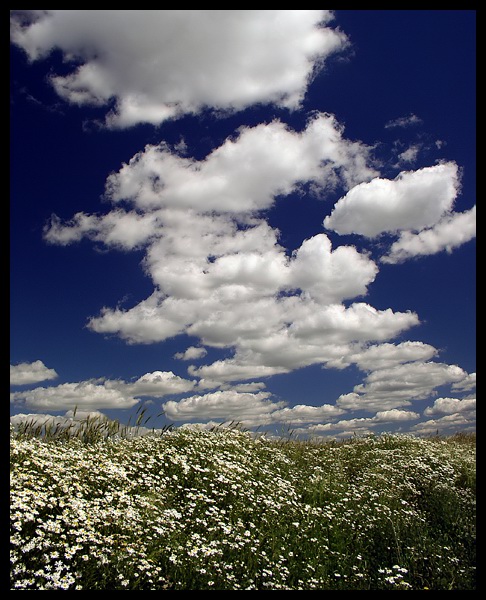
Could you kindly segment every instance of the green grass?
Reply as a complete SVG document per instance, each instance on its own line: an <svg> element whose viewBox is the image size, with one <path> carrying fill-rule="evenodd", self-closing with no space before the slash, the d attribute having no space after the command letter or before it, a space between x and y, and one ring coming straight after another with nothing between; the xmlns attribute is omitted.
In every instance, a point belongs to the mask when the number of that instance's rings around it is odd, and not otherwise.
<svg viewBox="0 0 486 600"><path fill-rule="evenodd" d="M166 430L160 435L128 436L112 425L101 428L92 423L69 433L30 427L11 433L11 589L20 590L206 590L326 590L337 589L386 590L390 589L475 590L475 436L463 435L422 439L403 435L386 435L335 442L307 442L258 438L236 428L222 428L211 431L182 428Z"/></svg>

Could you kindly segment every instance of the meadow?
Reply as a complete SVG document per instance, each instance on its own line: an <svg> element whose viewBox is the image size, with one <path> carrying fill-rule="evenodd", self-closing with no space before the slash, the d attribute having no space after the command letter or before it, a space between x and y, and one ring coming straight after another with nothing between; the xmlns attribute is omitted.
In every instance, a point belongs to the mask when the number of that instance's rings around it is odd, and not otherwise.
<svg viewBox="0 0 486 600"><path fill-rule="evenodd" d="M89 427L73 433L10 429L11 492L11 590L387 590L475 590L475 518L476 442L474 434L424 438L395 434L323 442L268 438L230 427L209 430L181 427L154 434L131 436Z"/></svg>

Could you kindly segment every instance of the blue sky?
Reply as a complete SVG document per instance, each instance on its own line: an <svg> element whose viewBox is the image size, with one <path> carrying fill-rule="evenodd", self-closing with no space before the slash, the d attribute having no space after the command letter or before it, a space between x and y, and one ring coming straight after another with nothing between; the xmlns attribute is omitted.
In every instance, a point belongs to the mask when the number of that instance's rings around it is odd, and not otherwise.
<svg viewBox="0 0 486 600"><path fill-rule="evenodd" d="M475 247L476 13L470 10L226 11L63 11L11 11L11 189L10 193L11 337L11 418L63 419L99 413L126 423L144 405L154 426L238 422L247 428L337 438L349 435L400 431L423 435L475 430Z"/></svg>

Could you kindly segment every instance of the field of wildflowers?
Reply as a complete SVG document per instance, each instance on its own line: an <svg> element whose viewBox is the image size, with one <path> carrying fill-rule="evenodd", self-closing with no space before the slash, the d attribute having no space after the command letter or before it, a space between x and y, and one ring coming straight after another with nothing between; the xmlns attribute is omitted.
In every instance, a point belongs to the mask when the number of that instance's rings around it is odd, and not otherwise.
<svg viewBox="0 0 486 600"><path fill-rule="evenodd" d="M130 437L108 435L86 440L79 436L41 436L11 431L11 590L270 590L391 589L475 590L475 436L421 439L404 435L386 435L335 442L306 442L260 438L235 428L221 428L211 431L192 428L175 428L161 434Z"/></svg>

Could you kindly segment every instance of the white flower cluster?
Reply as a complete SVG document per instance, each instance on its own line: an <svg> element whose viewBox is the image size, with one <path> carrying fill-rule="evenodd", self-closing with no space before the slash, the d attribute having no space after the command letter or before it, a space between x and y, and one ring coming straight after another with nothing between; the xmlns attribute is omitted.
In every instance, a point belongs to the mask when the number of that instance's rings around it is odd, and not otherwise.
<svg viewBox="0 0 486 600"><path fill-rule="evenodd" d="M420 589L453 582L461 589L471 589L473 568L475 452L471 445L393 436L324 444L257 439L236 429L201 430L180 428L161 435L83 443L79 439L49 440L11 434L11 590L192 589L303 590L320 589ZM439 584L433 577L440 572Z"/></svg>

